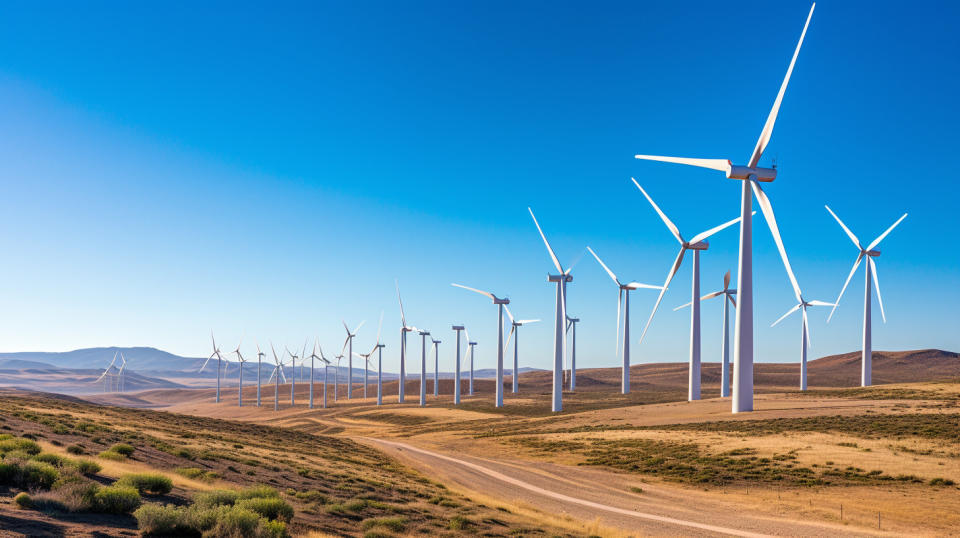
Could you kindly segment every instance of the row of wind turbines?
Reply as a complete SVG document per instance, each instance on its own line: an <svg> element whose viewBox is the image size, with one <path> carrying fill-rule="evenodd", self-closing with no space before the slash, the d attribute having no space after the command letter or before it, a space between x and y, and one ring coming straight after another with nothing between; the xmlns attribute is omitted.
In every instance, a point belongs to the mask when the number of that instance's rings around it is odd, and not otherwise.
<svg viewBox="0 0 960 538"><path fill-rule="evenodd" d="M808 308L814 306L832 306L830 319L860 263L866 258L866 269L861 380L863 386L871 385L871 280L885 321L875 259L880 255L879 244L905 218L905 214L865 248L859 240L830 208L826 208L860 252L836 300L831 303L805 298L791 265L776 220L772 204L761 184L773 182L777 176L777 167L760 167L760 161L770 141L781 104L815 8L813 3L777 95L755 146L745 165L734 165L730 159L669 157L637 154L636 159L679 164L723 172L726 178L740 181L740 216L687 239L636 179L631 179L681 246L662 285L622 282L591 247L586 247L618 287L617 352L622 361L621 393L630 393L630 292L639 289L659 290L659 294L638 342L642 344L666 291L687 255L691 258L692 281L690 302L676 309L691 308L688 395L690 400L700 399L700 302L718 297L723 300L722 396L731 398L732 413L753 411L753 215L754 196L775 242L797 302L773 326L797 311L801 312L800 389L806 390L806 367L809 338ZM573 279L572 264L564 268L532 211L527 208L557 272L547 275L547 281L556 287L554 355L551 408L554 412L562 410L567 334L573 328L573 348L568 389L576 389L575 326L578 319L567 316L567 290ZM736 224L740 227L736 288L731 289L730 271L724 276L722 290L700 296L700 255L709 249L708 238ZM503 360L510 338L514 338L514 362L513 391L518 391L518 327L540 320L515 320L508 307L510 300L490 292L459 284L452 285L487 297L497 309L496 406L503 406ZM414 332L421 337L420 404L425 405L427 338L431 332L408 325L400 300L401 319L399 403L404 403L405 393L407 333ZM378 357L377 403L382 405L382 347L379 331L376 346L367 354L353 353L353 340L362 323L353 331L344 323L347 336L341 354L337 356L337 381L339 385L339 360L348 357L347 399L352 398L353 382L352 360L355 355L368 364L374 352ZM466 329L461 325L453 325L457 339L454 402L460 404L460 332ZM278 404L279 380L285 377L281 360L271 346L275 366L270 379L276 381L275 408ZM328 368L331 364L316 343L311 358L310 404L313 408L313 361L319 359ZM729 350L729 306L735 309L732 368ZM431 338L435 356L434 395L438 394L438 340ZM473 395L473 343L467 335L468 353L471 362L470 391ZM299 355L286 350L292 364L307 356L305 346ZM511 320L511 328L504 346L504 312ZM218 358L218 402L220 352L214 342L214 352L207 361ZM242 377L242 359L238 348L235 352L240 362ZM326 369L324 379L324 406L326 402ZM264 354L258 350L258 363ZM260 389L258 368L258 406Z"/></svg>

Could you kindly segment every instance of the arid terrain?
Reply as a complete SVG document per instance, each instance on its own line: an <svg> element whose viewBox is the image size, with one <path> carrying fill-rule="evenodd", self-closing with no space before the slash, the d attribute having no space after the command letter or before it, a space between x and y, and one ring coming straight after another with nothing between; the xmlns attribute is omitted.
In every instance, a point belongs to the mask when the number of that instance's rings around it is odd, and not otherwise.
<svg viewBox="0 0 960 538"><path fill-rule="evenodd" d="M417 406L418 382L407 381L407 403L396 404L397 383L384 384L384 407L375 406L375 384L364 399L358 383L349 402L342 384L336 401L330 383L326 410L322 408L322 382L314 387L315 409L308 409L308 385L297 383L296 406L290 407L290 384L280 385L279 411L273 411L274 385L261 387L262 408L256 407L256 386L244 387L244 407L238 407L235 387L214 404L212 389L165 389L90 397L91 402L16 392L5 393L0 411L5 427L38 435L45 448L56 451L68 443L84 443L92 453L120 440L138 447L130 465L158 470L175 479L169 502L185 503L195 490L265 484L277 488L296 510L287 527L292 534L320 533L379 536L431 532L443 534L698 535L948 535L960 527L960 361L954 353L932 351L874 353L876 387L855 388L859 357L852 354L810 362L810 391L795 390L796 365L759 365L756 412L731 415L729 399L718 398L718 366L704 366L704 401L686 402L684 365L637 365L632 369L633 393L618 395L619 370L593 369L579 371L577 392L564 394L565 411L550 414L547 372L521 374L519 395L507 394L504 409L492 407L493 381L480 380L458 408L452 403L453 380L440 380L441 397L433 397L430 381L426 408ZM104 515L61 517L13 508L9 500L0 505L0 518L23 534L31 535L31 525L64 526L80 536L104 522ZM214 473L214 480L187 479L176 470L194 467ZM95 436L76 426L80 420L105 428ZM114 522L116 532L135 532L136 521ZM120 473L113 463L102 471L105 478ZM403 523L376 523L391 516Z"/></svg>

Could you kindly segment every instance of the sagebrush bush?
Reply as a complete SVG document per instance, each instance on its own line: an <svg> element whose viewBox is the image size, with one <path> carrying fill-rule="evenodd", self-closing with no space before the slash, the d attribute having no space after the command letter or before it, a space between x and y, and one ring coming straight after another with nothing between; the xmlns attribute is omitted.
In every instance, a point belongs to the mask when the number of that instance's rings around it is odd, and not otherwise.
<svg viewBox="0 0 960 538"><path fill-rule="evenodd" d="M252 511L267 519L289 521L292 517L294 512L292 507L282 499L275 497L268 498L251 498L238 500L235 505L237 507L247 509Z"/></svg>
<svg viewBox="0 0 960 538"><path fill-rule="evenodd" d="M94 510L96 506L96 495L100 488L98 484L80 476L80 480L58 481L50 491L37 494L34 499L35 508L46 511L51 510L73 512L84 512Z"/></svg>
<svg viewBox="0 0 960 538"><path fill-rule="evenodd" d="M112 446L109 450L117 453L127 457L131 456L134 453L135 449L134 447L128 444L124 443L117 443Z"/></svg>
<svg viewBox="0 0 960 538"><path fill-rule="evenodd" d="M142 501L138 492L135 488L122 486L107 486L99 489L95 495L95 507L97 511L105 513L120 514L124 514L132 512L140 506Z"/></svg>
<svg viewBox="0 0 960 538"><path fill-rule="evenodd" d="M33 440L22 438L10 438L0 441L0 453L5 455L13 451L22 451L30 455L38 455L41 451L40 446Z"/></svg>
<svg viewBox="0 0 960 538"><path fill-rule="evenodd" d="M124 461L127 459L126 456L111 450L106 450L98 454L98 457L109 460L114 461Z"/></svg>
<svg viewBox="0 0 960 538"><path fill-rule="evenodd" d="M102 470L102 467L97 463L91 460L83 459L77 459L70 462L69 465L75 469L80 473L84 475L91 475L96 474Z"/></svg>
<svg viewBox="0 0 960 538"><path fill-rule="evenodd" d="M189 523L186 510L172 505L161 506L156 504L145 504L132 513L137 520L139 529L144 536L188 536L198 532Z"/></svg>
<svg viewBox="0 0 960 538"><path fill-rule="evenodd" d="M373 518L362 521L362 526L364 530L371 529L375 527L383 527L395 532L401 532L405 530L407 519L402 517L394 517L390 518Z"/></svg>
<svg viewBox="0 0 960 538"><path fill-rule="evenodd" d="M115 485L120 486L129 486L137 489L140 494L163 495L170 492L173 485L171 479L163 475L155 473L137 473L123 475L116 481Z"/></svg>
<svg viewBox="0 0 960 538"><path fill-rule="evenodd" d="M25 492L21 492L15 496L13 500L15 504L19 507L23 509L29 509L33 507L33 502L31 496Z"/></svg>
<svg viewBox="0 0 960 538"><path fill-rule="evenodd" d="M65 459L64 457L50 453L42 452L32 457L33 460L48 463L57 467L62 467L64 463Z"/></svg>
<svg viewBox="0 0 960 538"><path fill-rule="evenodd" d="M82 455L86 453L85 448L78 444L73 444L66 447L68 453L76 455Z"/></svg>
<svg viewBox="0 0 960 538"><path fill-rule="evenodd" d="M59 477L59 473L55 466L48 463L37 461L28 461L20 467L20 475L18 481L18 485L24 489L49 489Z"/></svg>
<svg viewBox="0 0 960 538"><path fill-rule="evenodd" d="M238 495L238 499L269 498L279 498L279 493L275 488L264 485L254 485L240 491Z"/></svg>
<svg viewBox="0 0 960 538"><path fill-rule="evenodd" d="M201 508L212 508L224 505L231 506L239 499L239 492L232 490L214 490L212 491L199 493L194 496L194 505Z"/></svg>

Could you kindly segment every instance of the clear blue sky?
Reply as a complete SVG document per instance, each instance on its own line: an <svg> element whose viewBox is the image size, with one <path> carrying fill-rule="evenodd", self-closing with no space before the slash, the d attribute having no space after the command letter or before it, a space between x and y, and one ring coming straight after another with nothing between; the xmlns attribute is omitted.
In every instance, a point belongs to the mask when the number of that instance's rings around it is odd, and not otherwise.
<svg viewBox="0 0 960 538"><path fill-rule="evenodd" d="M519 317L552 318L554 288L544 280L551 265L525 208L531 204L565 264L591 244L623 278L659 284L675 254L677 245L629 179L635 176L688 236L739 215L739 184L708 171L636 161L635 153L747 159L768 113L809 9L807 1L768 3L344 2L273 7L179 3L155 10L127 3L24 3L6 7L0 26L1 283L0 349L61 350L100 345L150 345L188 356L209 354L208 332L214 329L226 348L241 338L293 345L318 335L329 352L343 343L342 317L352 325L367 319L356 347L372 346L378 315L385 310L386 368L396 369L399 321L393 278L400 278L410 322L439 333L449 370L453 323L466 323L479 343L480 366L494 365L495 309L484 298L449 286L455 281L509 296ZM948 231L956 227L959 74L958 8L953 3L819 3L763 164L776 156L781 175L767 187L801 286L808 297L833 301L857 253L822 205L829 203L865 243L906 212L911 214L883 244L879 270L889 322L875 318L874 349L959 348L960 260ZM793 304L792 293L767 229L759 217L755 236L758 361L797 361L799 317L771 329L768 325ZM583 366L614 365L615 288L592 258L577 264L569 293L569 312L579 316L579 360ZM689 314L671 309L689 299L690 265L683 266L634 361L686 361ZM810 311L814 356L859 349L863 294L862 267L829 326L824 309ZM719 286L725 270L736 270L736 228L716 236L702 263L704 293ZM522 364L543 367L550 365L552 325L547 322L522 328ZM719 301L703 304L705 361L719 359ZM635 292L632 330L638 336L656 294Z"/></svg>

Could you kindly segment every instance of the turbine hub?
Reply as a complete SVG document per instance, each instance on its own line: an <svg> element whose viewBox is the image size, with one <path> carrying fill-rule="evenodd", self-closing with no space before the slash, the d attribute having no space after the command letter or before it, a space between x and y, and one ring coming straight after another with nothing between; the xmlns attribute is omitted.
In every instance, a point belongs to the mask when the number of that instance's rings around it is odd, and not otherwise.
<svg viewBox="0 0 960 538"><path fill-rule="evenodd" d="M756 180L762 182L771 182L776 179L777 171L775 168L761 168L763 167L750 168L745 166L731 165L727 173L727 177L731 179L746 180L752 175L756 175Z"/></svg>
<svg viewBox="0 0 960 538"><path fill-rule="evenodd" d="M876 257L880 256L881 252L882 251L878 250L874 249L874 250L867 251L866 254L871 257Z"/></svg>

